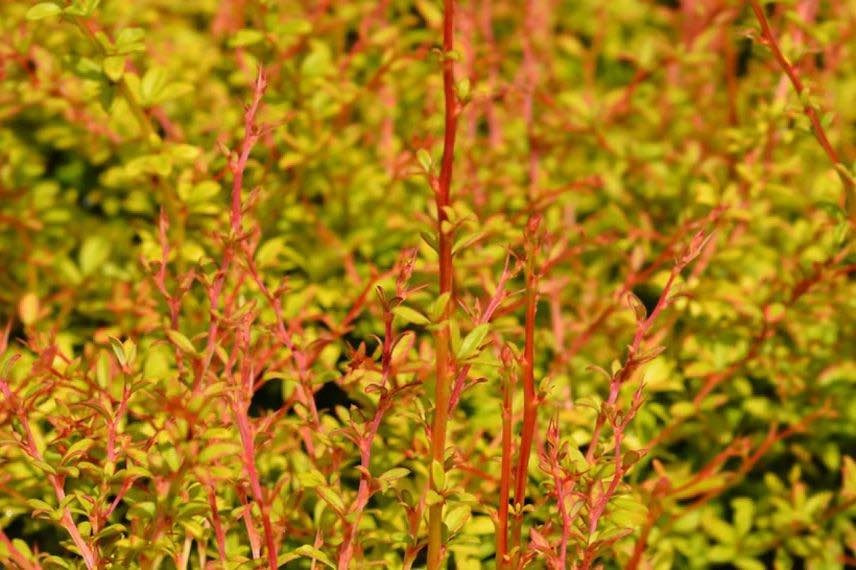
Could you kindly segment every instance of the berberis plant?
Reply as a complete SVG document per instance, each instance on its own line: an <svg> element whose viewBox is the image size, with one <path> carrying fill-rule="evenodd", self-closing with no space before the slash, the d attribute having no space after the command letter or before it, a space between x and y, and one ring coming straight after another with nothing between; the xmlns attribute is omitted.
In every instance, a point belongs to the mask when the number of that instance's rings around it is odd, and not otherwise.
<svg viewBox="0 0 856 570"><path fill-rule="evenodd" d="M0 566L19 569L472 568L631 568L835 569L856 566L856 253L852 236L856 219L856 3L852 0L609 0L203 0L189 1L10 0L0 4L0 503Z"/></svg>

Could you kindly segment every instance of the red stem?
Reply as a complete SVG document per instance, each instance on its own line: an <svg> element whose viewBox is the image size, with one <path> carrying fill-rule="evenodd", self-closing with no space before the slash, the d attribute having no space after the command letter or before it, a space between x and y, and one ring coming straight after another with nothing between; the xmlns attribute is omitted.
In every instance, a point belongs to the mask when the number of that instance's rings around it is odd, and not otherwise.
<svg viewBox="0 0 856 570"><path fill-rule="evenodd" d="M803 103L803 109L812 126L815 136L829 158L835 166L844 187L844 193L845 205L851 224L856 225L856 184L851 173L844 167L837 153L830 143L816 110L808 99L804 100L805 87L798 75L797 71L784 55L770 27L763 9L758 0L750 0L751 7L760 25L763 38L772 52L776 61L787 76Z"/></svg>
<svg viewBox="0 0 856 570"><path fill-rule="evenodd" d="M244 464L250 484L251 491L254 499L260 507L262 522L267 548L268 563L271 570L277 570L277 553L270 516L269 506L264 497L258 473L255 467L255 447L253 439L254 435L247 412L247 404L236 403L236 418L242 442Z"/></svg>
<svg viewBox="0 0 856 570"><path fill-rule="evenodd" d="M374 416L368 425L359 443L362 471L356 500L350 510L354 515L352 520L346 523L346 533L340 552L338 563L339 570L348 570L354 551L354 546L363 512L371 497L370 480L367 474L370 467L372 452L372 443L376 435L383 417L390 404L388 394L382 393ZM384 326L385 330L382 353L382 385L385 389L392 375L391 368L393 344L393 313L387 309L384 314Z"/></svg>
<svg viewBox="0 0 856 570"><path fill-rule="evenodd" d="M261 67L259 69L254 88L252 103L247 107L244 116L244 137L242 141L238 158L230 167L233 173L231 221L232 231L236 236L240 234L241 228L242 207L241 194L243 186L243 177L251 150L255 145L260 135L259 131L255 123L255 118L265 89L267 85L267 79Z"/></svg>
<svg viewBox="0 0 856 570"><path fill-rule="evenodd" d="M445 116L443 153L439 178L435 189L439 258L439 283L440 295L453 292L452 236L443 228L448 219L446 209L451 203L450 196L458 113L458 103L456 97L454 81L454 61L451 56L454 46L454 0L444 0L443 77ZM435 409L431 435L431 461L444 462L450 391L450 372L451 362L448 321L455 301L450 300L443 316L445 323L439 329L436 336L436 364ZM437 570L442 562L442 517L443 503L431 505L429 512L428 570ZM431 487L435 485L432 474Z"/></svg>
<svg viewBox="0 0 856 570"><path fill-rule="evenodd" d="M750 0L750 5L760 24L762 34L776 61L788 77L798 95L803 96L805 88L794 67L783 54L777 41L769 25L763 9L757 0ZM839 157L829 141L815 109L809 103L804 103L804 110L812 125L816 137L826 153L834 164L840 163Z"/></svg>
<svg viewBox="0 0 856 570"><path fill-rule="evenodd" d="M26 410L18 401L16 396L5 379L0 378L0 391L14 411L22 425L25 434L24 451L34 458L43 462L44 458L39 450L32 432ZM61 524L66 529L83 558L86 565L89 570L97 568L99 564L97 553L85 542L72 517L70 509L67 505L62 511ZM57 501L61 505L66 496L63 486L64 476L49 474L48 479L54 489Z"/></svg>
<svg viewBox="0 0 856 570"><path fill-rule="evenodd" d="M208 487L208 500L212 515L212 523L214 528L215 536L218 552L222 562L226 563L227 557L225 547L225 536L216 503L216 496L212 483Z"/></svg>
<svg viewBox="0 0 856 570"><path fill-rule="evenodd" d="M529 221L526 238L527 254L525 273L526 288L525 293L525 330L523 362L523 384L524 406L519 453L515 473L515 490L514 497L516 510L514 524L512 529L511 548L522 549L522 509L524 505L529 463L536 425L538 401L535 390L534 367L534 346L535 320L537 305L537 275L535 269L535 233L541 217L533 216ZM519 549L513 558L519 560L521 553Z"/></svg>
<svg viewBox="0 0 856 570"><path fill-rule="evenodd" d="M513 417L512 398L514 379L514 374L511 368L513 356L509 348L505 347L502 354L503 362L509 372L503 387L502 425L501 444L501 468L500 493L498 511L497 545L496 550L497 568L502 569L507 568L508 542L508 522L509 502L512 472L512 421Z"/></svg>

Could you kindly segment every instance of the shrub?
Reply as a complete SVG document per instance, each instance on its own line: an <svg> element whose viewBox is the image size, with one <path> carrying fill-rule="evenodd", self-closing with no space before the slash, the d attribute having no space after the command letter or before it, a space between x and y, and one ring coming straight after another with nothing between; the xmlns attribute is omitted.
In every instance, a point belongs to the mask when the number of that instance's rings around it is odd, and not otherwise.
<svg viewBox="0 0 856 570"><path fill-rule="evenodd" d="M121 2L4 2L0 68L0 285L0 461L0 562L12 568L581 568L842 568L856 563L856 466L854 462L856 297L853 244L856 65L852 2L710 2L435 0Z"/></svg>

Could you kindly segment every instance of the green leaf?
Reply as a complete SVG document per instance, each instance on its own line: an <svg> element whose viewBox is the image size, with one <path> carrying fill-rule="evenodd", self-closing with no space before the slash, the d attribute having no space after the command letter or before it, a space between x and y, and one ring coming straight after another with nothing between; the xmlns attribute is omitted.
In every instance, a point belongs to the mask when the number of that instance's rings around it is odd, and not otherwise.
<svg viewBox="0 0 856 570"><path fill-rule="evenodd" d="M223 442L211 443L208 444L200 451L198 459L200 463L208 463L218 459L230 456L237 456L241 449L240 445L236 442L224 441Z"/></svg>
<svg viewBox="0 0 856 570"><path fill-rule="evenodd" d="M437 239L435 235L427 232L420 232L420 236L427 246L428 245L433 251L438 252L438 244Z"/></svg>
<svg viewBox="0 0 856 570"><path fill-rule="evenodd" d="M109 338L111 345L111 347L120 364L124 367L128 364L125 353L123 344L117 339L113 337Z"/></svg>
<svg viewBox="0 0 856 570"><path fill-rule="evenodd" d="M458 354L461 348L461 342L460 329L457 320L454 318L450 318L447 320L449 328L450 341L453 353Z"/></svg>
<svg viewBox="0 0 856 570"><path fill-rule="evenodd" d="M133 365L136 361L137 353L137 349L136 344L131 338L127 338L122 344L122 350L125 358L125 362L127 366Z"/></svg>
<svg viewBox="0 0 856 570"><path fill-rule="evenodd" d="M495 533L496 529L494 522L489 516L475 516L470 520L466 526L465 532L469 535L479 535L477 536L492 535Z"/></svg>
<svg viewBox="0 0 856 570"><path fill-rule="evenodd" d="M207 180L199 183L192 187L192 191L180 192L182 199L190 203L199 203L209 201L219 195L221 188L219 184L212 180Z"/></svg>
<svg viewBox="0 0 856 570"><path fill-rule="evenodd" d="M399 306L395 307L392 312L407 322L419 325L425 325L430 324L430 320L422 314L414 309L400 304Z"/></svg>
<svg viewBox="0 0 856 570"><path fill-rule="evenodd" d="M159 104L168 101L180 98L192 92L194 88L189 83L183 82L175 82L169 84L159 92L158 96L153 100L153 104Z"/></svg>
<svg viewBox="0 0 856 570"><path fill-rule="evenodd" d="M444 500L443 496L438 493L432 489L429 489L426 495L426 503L428 507L438 504L442 503Z"/></svg>
<svg viewBox="0 0 856 570"><path fill-rule="evenodd" d="M75 0L71 6L67 7L64 11L66 14L85 17L92 15L97 7L100 3L100 0Z"/></svg>
<svg viewBox="0 0 856 570"><path fill-rule="evenodd" d="M463 339L459 350L456 355L458 359L466 359L474 355L479 349L486 336L489 331L489 325L485 323L477 326Z"/></svg>
<svg viewBox="0 0 856 570"><path fill-rule="evenodd" d="M444 516L444 522L451 533L456 533L464 526L471 516L471 511L469 506L464 504L458 504L451 508Z"/></svg>
<svg viewBox="0 0 856 570"><path fill-rule="evenodd" d="M125 533L127 529L124 525L116 523L118 524L112 524L103 529L97 534L95 535L95 539L98 540L119 534Z"/></svg>
<svg viewBox="0 0 856 570"><path fill-rule="evenodd" d="M124 72L125 66L125 57L120 55L118 56L113 56L105 57L102 63L102 68L105 74L111 81L116 82L120 80Z"/></svg>
<svg viewBox="0 0 856 570"><path fill-rule="evenodd" d="M132 466L130 466L123 470L125 474L129 477L138 478L152 478L152 473L143 467L135 465Z"/></svg>
<svg viewBox="0 0 856 570"><path fill-rule="evenodd" d="M141 103L145 106L150 106L157 105L166 101L178 98L192 92L192 86L186 83L176 82L170 81L168 71L162 67L152 67L145 74L140 82L139 88Z"/></svg>
<svg viewBox="0 0 856 570"><path fill-rule="evenodd" d="M688 417L692 416L695 412L695 406L692 402L686 401L681 401L671 405L669 411L670 415L676 418L681 418Z"/></svg>
<svg viewBox="0 0 856 570"><path fill-rule="evenodd" d="M96 442L89 438L84 438L71 445L65 453L62 459L62 463L66 463L70 459L76 455L81 454L88 450Z"/></svg>
<svg viewBox="0 0 856 570"><path fill-rule="evenodd" d="M468 78L464 78L455 83L455 90L458 97L461 101L467 101L471 94L471 83Z"/></svg>
<svg viewBox="0 0 856 570"><path fill-rule="evenodd" d="M20 551L29 561L33 558L33 554L29 546L26 542L19 538L13 538L11 541L16 550Z"/></svg>
<svg viewBox="0 0 856 570"><path fill-rule="evenodd" d="M431 172L433 165L433 161L431 156L429 152L425 149L419 149L417 152L417 159L423 171L427 174Z"/></svg>
<svg viewBox="0 0 856 570"><path fill-rule="evenodd" d="M188 338L180 332L176 330L171 329L166 331L166 334L170 341L182 351L189 354L196 354L196 349Z"/></svg>
<svg viewBox="0 0 856 570"><path fill-rule="evenodd" d="M57 556L50 555L41 559L40 561L44 566L49 568L53 566L61 568L70 569L74 568L72 567L69 562Z"/></svg>
<svg viewBox="0 0 856 570"><path fill-rule="evenodd" d="M62 13L62 8L56 4L49 2L42 2L44 3L39 3L31 7L26 14L26 19L31 20L38 20L58 15L58 14Z"/></svg>
<svg viewBox="0 0 856 570"><path fill-rule="evenodd" d="M732 500L731 504L734 511L734 527L738 535L744 536L748 533L752 526L755 508L754 503L749 497L739 497Z"/></svg>
<svg viewBox="0 0 856 570"><path fill-rule="evenodd" d="M326 566L332 568L336 568L335 564L330 559L326 554L313 546L309 545L302 545L293 551L294 553L304 557L311 558L322 563Z"/></svg>
<svg viewBox="0 0 856 570"><path fill-rule="evenodd" d="M446 292L436 298L432 304L429 312L432 320L436 322L439 322L445 314L451 297L451 292Z"/></svg>
<svg viewBox="0 0 856 570"><path fill-rule="evenodd" d="M265 37L263 32L253 29L240 29L236 33L229 42L229 46L233 48L238 47L246 47L263 41Z"/></svg>
<svg viewBox="0 0 856 570"><path fill-rule="evenodd" d="M94 235L87 238L83 243L79 252L78 260L81 272L84 276L90 275L103 265L105 261L109 258L111 250L111 244L106 238L100 235Z"/></svg>
<svg viewBox="0 0 856 570"><path fill-rule="evenodd" d="M128 511L128 517L130 518L153 519L156 513L156 507L154 502L150 501L144 501L132 505Z"/></svg>
<svg viewBox="0 0 856 570"><path fill-rule="evenodd" d="M32 465L44 471L53 475L56 475L57 473L56 469L51 465L45 461L36 459L31 460Z"/></svg>
<svg viewBox="0 0 856 570"><path fill-rule="evenodd" d="M44 501L37 499L27 499L27 504L36 511L44 511L50 513L55 509L51 505Z"/></svg>
<svg viewBox="0 0 856 570"><path fill-rule="evenodd" d="M717 544L719 545L714 545L707 550L707 561L718 563L723 563L731 561L738 555L733 545L729 544Z"/></svg>
<svg viewBox="0 0 856 570"><path fill-rule="evenodd" d="M417 9L424 19L428 22L430 26L439 26L442 22L442 12L436 3L430 0L416 0L415 4Z"/></svg>
<svg viewBox="0 0 856 570"><path fill-rule="evenodd" d="M477 232L469 233L461 236L455 243L452 249L453 256L470 245L481 239L484 235L485 232L479 231Z"/></svg>
<svg viewBox="0 0 856 570"><path fill-rule="evenodd" d="M122 29L118 34L115 41L115 51L119 54L127 54L145 50L145 45L143 41L145 36L145 29L132 27Z"/></svg>
<svg viewBox="0 0 856 570"><path fill-rule="evenodd" d="M713 537L719 542L727 545L732 544L736 541L737 536L733 527L719 518L712 514L709 514L702 519L702 525L709 535Z"/></svg>
<svg viewBox="0 0 856 570"><path fill-rule="evenodd" d="M328 487L321 486L315 489L319 496L340 514L344 515L346 511L346 507L340 495L338 494Z"/></svg>
<svg viewBox="0 0 856 570"><path fill-rule="evenodd" d="M129 51L136 51L137 47L143 45L142 43L146 36L146 31L142 28L122 28L116 38L116 49L121 53L126 53Z"/></svg>
<svg viewBox="0 0 856 570"><path fill-rule="evenodd" d="M314 470L304 471L298 474L298 478L300 482L304 487L309 488L321 487L327 484L327 482L323 474L318 471L313 469Z"/></svg>
<svg viewBox="0 0 856 570"><path fill-rule="evenodd" d="M96 366L96 379L100 388L107 388L110 382L111 377L110 370L110 364L109 353L100 349Z"/></svg>
<svg viewBox="0 0 856 570"><path fill-rule="evenodd" d="M147 70L140 82L140 96L144 105L152 105L157 101L161 92L168 84L168 78L166 70L161 67L153 67Z"/></svg>
<svg viewBox="0 0 856 570"><path fill-rule="evenodd" d="M432 483L432 488L438 491L441 491L445 489L445 470L443 464L436 460L433 460L431 465Z"/></svg>
<svg viewBox="0 0 856 570"><path fill-rule="evenodd" d="M405 477L409 475L410 470L406 468L397 467L399 468L394 468L387 471L382 474L377 478L379 481L388 482L394 481Z"/></svg>
<svg viewBox="0 0 856 570"><path fill-rule="evenodd" d="M741 557L734 560L734 565L740 570L764 570L768 567L757 559L746 557Z"/></svg>
<svg viewBox="0 0 856 570"><path fill-rule="evenodd" d="M205 515L210 511L210 507L207 502L198 500L196 501L186 502L181 504L178 509L178 518L183 519L187 519L196 516Z"/></svg>
<svg viewBox="0 0 856 570"><path fill-rule="evenodd" d="M299 19L293 19L280 23L276 29L277 32L283 35L304 35L310 33L312 30L312 24L309 20Z"/></svg>
<svg viewBox="0 0 856 570"><path fill-rule="evenodd" d="M301 73L307 77L318 77L326 74L333 69L332 58L330 47L326 43L319 41L314 41L312 44L309 52L301 64Z"/></svg>

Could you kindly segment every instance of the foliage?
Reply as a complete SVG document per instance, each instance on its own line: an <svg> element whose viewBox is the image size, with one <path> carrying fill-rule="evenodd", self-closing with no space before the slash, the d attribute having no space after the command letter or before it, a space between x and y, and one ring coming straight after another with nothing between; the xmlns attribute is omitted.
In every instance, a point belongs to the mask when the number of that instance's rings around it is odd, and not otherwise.
<svg viewBox="0 0 856 570"><path fill-rule="evenodd" d="M0 390L0 563L11 568L518 568L842 568L856 563L856 389L856 259L854 255L856 123L856 4L851 0L648 2L641 0L430 0L121 2L82 0L35 3L14 0L0 5Z"/></svg>

